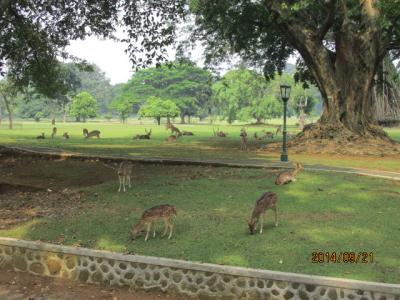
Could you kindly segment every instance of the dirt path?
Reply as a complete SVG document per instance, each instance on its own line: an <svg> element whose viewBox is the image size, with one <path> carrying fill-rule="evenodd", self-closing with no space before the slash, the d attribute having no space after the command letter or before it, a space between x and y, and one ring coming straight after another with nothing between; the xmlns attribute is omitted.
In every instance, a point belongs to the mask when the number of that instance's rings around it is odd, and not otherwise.
<svg viewBox="0 0 400 300"><path fill-rule="evenodd" d="M130 300L134 299L141 300L158 300L162 299L173 300L182 300L186 298L172 296L164 294L155 294L151 293L130 291L126 289L105 287L75 282L63 279L36 276L26 273L11 271L2 271L0 274L0 299L3 300L88 300L92 299L99 300Z"/></svg>

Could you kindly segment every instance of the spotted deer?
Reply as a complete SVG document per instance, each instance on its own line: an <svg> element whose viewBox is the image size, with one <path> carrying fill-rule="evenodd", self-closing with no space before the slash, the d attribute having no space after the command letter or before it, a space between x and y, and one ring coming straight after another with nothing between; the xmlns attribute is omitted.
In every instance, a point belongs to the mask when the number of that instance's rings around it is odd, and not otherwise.
<svg viewBox="0 0 400 300"><path fill-rule="evenodd" d="M274 139L272 138L274 138L274 134L272 132L268 131L269 132L264 132L264 138Z"/></svg>
<svg viewBox="0 0 400 300"><path fill-rule="evenodd" d="M256 232L259 222L260 224L260 234L262 234L263 228L263 220L266 210L269 209L273 210L275 214L275 227L279 226L278 225L277 206L278 199L277 198L277 194L272 192L266 192L256 201L255 206L252 212L251 218L248 222L248 226L249 228L250 234L254 234Z"/></svg>
<svg viewBox="0 0 400 300"><path fill-rule="evenodd" d="M69 132L64 132L63 135L64 140L65 139L69 139L70 137L68 133Z"/></svg>
<svg viewBox="0 0 400 300"><path fill-rule="evenodd" d="M117 168L117 173L119 180L119 187L118 192L120 192L122 188L125 193L126 191L126 190L125 186L128 185L130 189L131 187L131 180L133 165L130 161L122 161L119 165L118 170Z"/></svg>
<svg viewBox="0 0 400 300"><path fill-rule="evenodd" d="M53 139L57 132L57 128L55 127L53 127L51 137Z"/></svg>
<svg viewBox="0 0 400 300"><path fill-rule="evenodd" d="M167 131L169 129L171 130L171 134L175 132L178 136L183 134L181 132L176 126L175 127L172 123L168 122L167 121L166 127Z"/></svg>
<svg viewBox="0 0 400 300"><path fill-rule="evenodd" d="M41 135L37 136L36 139L45 139L45 133L42 132Z"/></svg>
<svg viewBox="0 0 400 300"><path fill-rule="evenodd" d="M133 227L131 231L131 240L135 239L136 237L140 235L145 225L147 228L146 232L145 241L149 240L148 239L151 228L153 227L153 237L157 236L156 235L155 228L155 221L160 220L164 220L165 225L165 229L162 238L166 235L169 228L169 234L168 239L172 238L173 228L172 218L177 215L175 206L167 204L159 205L146 210L142 215L141 219Z"/></svg>
<svg viewBox="0 0 400 300"><path fill-rule="evenodd" d="M83 134L86 139L91 137L95 137L100 138L100 131L98 130L94 130L89 132L88 129L84 128L83 130Z"/></svg>
<svg viewBox="0 0 400 300"><path fill-rule="evenodd" d="M294 170L290 171L287 171L280 173L276 179L275 184L278 185L282 185L287 184L293 181L296 181L296 177L298 173L303 167L301 164L296 162Z"/></svg>

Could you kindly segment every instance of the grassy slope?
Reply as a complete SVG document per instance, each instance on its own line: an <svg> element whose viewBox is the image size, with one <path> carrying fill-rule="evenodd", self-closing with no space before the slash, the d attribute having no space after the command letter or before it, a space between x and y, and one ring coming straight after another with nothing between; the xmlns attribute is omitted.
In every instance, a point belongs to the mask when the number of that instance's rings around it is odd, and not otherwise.
<svg viewBox="0 0 400 300"><path fill-rule="evenodd" d="M137 254L157 256L285 271L396 283L400 282L400 226L397 220L400 207L400 183L363 177L312 172L301 172L298 181L287 186L274 186L275 174L264 170L192 167L177 167L138 165L135 169L134 187L126 193L117 193L117 181L111 181L86 189L89 195L88 208L80 215L57 219L39 219L13 229L0 231L0 235L36 240L57 241L60 235L65 235L65 244L78 244L88 247L118 251L132 251ZM178 212L174 237L170 240L157 238L144 242L143 238L128 243L129 230L133 223L137 221L144 209L163 203L176 205ZM248 234L246 221L256 200L263 191L277 191L279 200L280 227L273 228L273 215L271 211L267 212L264 234L252 236ZM374 253L374 263L362 264L312 264L311 253L315 251L365 251ZM163 232L160 224L157 232Z"/></svg>
<svg viewBox="0 0 400 300"><path fill-rule="evenodd" d="M228 138L212 138L212 126L206 125L178 125L181 129L194 131L195 137L185 137L176 143L168 143L164 140L170 133L162 126L157 126L153 124L142 125L132 124L126 125L107 123L88 123L84 124L74 123L58 123L58 135L56 139L36 140L35 137L41 132L45 132L48 137L51 132L51 125L47 123L39 123L25 122L22 128L18 126L11 131L2 127L0 131L0 144L55 148L86 153L92 153L172 158L186 158L210 160L215 159L253 162L270 160L275 161L279 159L279 153L259 150L266 142L250 140L251 151L245 152L240 151L239 131L242 126L220 126L220 129L228 133ZM291 154L289 149L290 159L312 164L323 164L333 166L358 167L394 171L400 170L400 159L393 157L364 157L321 155L309 155ZM101 140L84 140L82 134L82 127L88 127L89 130L96 129L101 130ZM144 132L145 128L152 128L152 140L132 140L132 136ZM262 129L274 131L274 127L268 126L248 126L248 132L252 135L256 130L260 133ZM392 138L400 141L400 129L389 129L388 132ZM68 131L72 138L67 141L61 139L61 135L64 131ZM294 126L289 128L289 132L297 132Z"/></svg>

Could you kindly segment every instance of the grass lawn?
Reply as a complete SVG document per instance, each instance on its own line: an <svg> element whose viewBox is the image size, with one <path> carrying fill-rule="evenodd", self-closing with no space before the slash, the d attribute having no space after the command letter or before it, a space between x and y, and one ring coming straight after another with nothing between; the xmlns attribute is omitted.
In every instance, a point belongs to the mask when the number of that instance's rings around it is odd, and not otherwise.
<svg viewBox="0 0 400 300"><path fill-rule="evenodd" d="M118 184L113 170L94 162L44 161L33 164L28 162L12 169L4 167L0 173L3 181L49 187L49 177L54 190L62 190L67 184L69 188L84 191L84 201L78 212L55 217L32 218L0 231L0 235L33 240L39 240L123 252L129 251L138 254L248 267L394 283L400 283L400 225L398 218L400 207L400 182L349 175L309 172L300 172L298 181L285 186L274 186L276 171L266 170L135 164L133 186L127 193L117 193ZM175 223L175 231L171 240L161 239L162 225L158 225L158 236L145 242L143 238L128 243L129 229L140 217L144 209L163 203L175 205L178 213ZM273 227L273 213L268 210L263 235L249 235L246 222L249 217L255 201L265 191L278 192L279 227ZM314 251L331 252L346 252L350 251L373 253L373 263L312 263L311 256ZM101 174L101 181L85 186L77 186L91 178L100 177L92 174Z"/></svg>
<svg viewBox="0 0 400 300"><path fill-rule="evenodd" d="M259 150L267 141L256 141L250 139L250 151L244 152L240 150L239 132L242 125L221 125L219 129L228 133L228 138L212 138L213 127L209 125L176 125L181 129L194 132L195 136L191 137L184 137L175 143L169 143L164 140L170 134L163 125L157 126L152 123L143 125L135 124L126 124L98 122L78 123L58 123L58 136L53 140L49 139L41 140L34 139L43 131L48 138L51 133L51 124L47 122L36 123L31 122L17 123L14 130L8 130L4 123L0 129L0 145L39 147L53 148L86 153L114 155L125 155L145 157L180 158L202 160L218 160L252 162L277 161L280 155L277 151ZM335 166L366 168L394 171L400 171L400 159L396 157L361 157L337 155L307 155L290 153L289 149L290 160L311 164L321 164ZM83 139L82 130L85 126L90 130L97 129L101 131L101 138L87 140ZM250 135L256 132L260 133L264 129L275 133L275 126L246 126ZM132 140L133 135L143 134L145 129L152 129L152 140ZM400 128L388 130L389 135L400 142ZM289 133L296 133L298 128L294 126L294 120L290 120ZM66 140L62 139L61 134L66 131L70 133L72 139Z"/></svg>

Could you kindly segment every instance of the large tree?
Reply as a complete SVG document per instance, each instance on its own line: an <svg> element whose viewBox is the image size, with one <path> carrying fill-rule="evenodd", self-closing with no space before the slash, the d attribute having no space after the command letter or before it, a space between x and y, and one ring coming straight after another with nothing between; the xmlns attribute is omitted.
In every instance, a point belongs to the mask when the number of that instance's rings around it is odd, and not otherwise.
<svg viewBox="0 0 400 300"><path fill-rule="evenodd" d="M311 79L317 84L324 101L323 113L318 123L305 129L303 136L308 138L339 139L375 138L387 140L387 136L375 123L372 112L372 91L374 83L374 77L383 59L389 53L394 54L400 47L400 1L370 0L320 0L287 1L267 0L263 1L231 0L192 0L191 9L195 15L198 27L196 38L201 38L207 42L208 59L222 59L229 53L237 53L255 66L262 66L267 79L273 77L276 71L281 72L288 57L297 51L301 57L299 63L302 67L298 79Z"/></svg>
<svg viewBox="0 0 400 300"><path fill-rule="evenodd" d="M135 98L143 101L152 96L164 98L174 101L181 111L181 120L184 124L184 117L197 115L205 107L211 96L211 73L207 70L198 67L193 63L185 59L181 59L171 63L167 63L157 67L153 67L141 70L135 73L124 88L124 93L131 93Z"/></svg>

